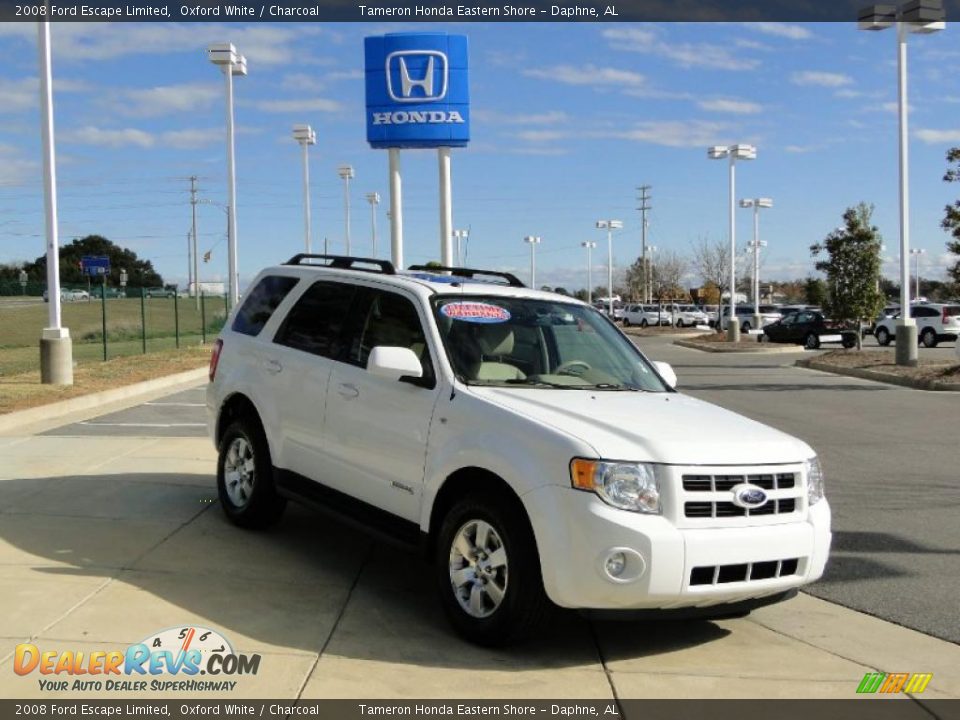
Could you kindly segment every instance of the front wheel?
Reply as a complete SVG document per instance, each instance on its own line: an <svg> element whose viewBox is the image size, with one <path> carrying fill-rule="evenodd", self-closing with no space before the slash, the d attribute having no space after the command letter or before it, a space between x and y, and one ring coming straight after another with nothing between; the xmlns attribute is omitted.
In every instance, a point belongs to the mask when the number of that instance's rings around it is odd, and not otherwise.
<svg viewBox="0 0 960 720"><path fill-rule="evenodd" d="M820 341L819 336L811 332L805 337L804 346L806 349L813 350L820 348Z"/></svg>
<svg viewBox="0 0 960 720"><path fill-rule="evenodd" d="M684 327L684 323L682 319L683 318L678 318L676 322L676 327L678 328L682 328Z"/></svg>
<svg viewBox="0 0 960 720"><path fill-rule="evenodd" d="M642 328L647 328L648 326L648 322L646 318L643 318L640 324Z"/></svg>
<svg viewBox="0 0 960 720"><path fill-rule="evenodd" d="M927 328L921 333L920 340L924 347L933 348L937 346L938 342L937 336L934 330L930 328Z"/></svg>
<svg viewBox="0 0 960 720"><path fill-rule="evenodd" d="M487 646L501 646L518 641L534 633L546 618L550 607L543 585L536 543L526 518L516 504L503 499L492 499L478 494L465 497L454 505L444 519L439 532L435 561L436 580L443 608L456 631L472 643Z"/></svg>
<svg viewBox="0 0 960 720"><path fill-rule="evenodd" d="M257 421L248 417L243 417L230 424L221 441L217 467L218 496L224 511L230 521L239 526L251 528L262 528L278 522L285 508L286 501L276 493L272 475L273 469L268 445L262 429Z"/></svg>
<svg viewBox="0 0 960 720"><path fill-rule="evenodd" d="M747 333L751 330L751 326L749 322L744 322L741 328L742 333Z"/></svg>
<svg viewBox="0 0 960 720"><path fill-rule="evenodd" d="M878 327L875 331L875 337L879 345L884 346L888 346L891 341L891 336L889 332L886 328L882 327Z"/></svg>
<svg viewBox="0 0 960 720"><path fill-rule="evenodd" d="M623 325L626 329L626 327L630 327L631 324L629 320L625 317L623 321Z"/></svg>

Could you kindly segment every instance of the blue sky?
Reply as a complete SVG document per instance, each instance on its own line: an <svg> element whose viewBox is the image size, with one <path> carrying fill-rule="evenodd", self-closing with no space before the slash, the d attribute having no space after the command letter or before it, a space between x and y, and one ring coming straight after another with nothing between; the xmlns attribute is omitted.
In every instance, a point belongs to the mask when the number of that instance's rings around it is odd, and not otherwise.
<svg viewBox="0 0 960 720"><path fill-rule="evenodd" d="M758 160L738 164L737 197L772 197L776 206L761 216L761 235L768 243L761 276L784 280L813 273L808 248L840 223L844 208L861 200L873 202L890 258L898 254L895 33L862 33L852 24L359 24L55 24L53 42L61 240L98 232L150 259L169 282L186 282L189 174L199 175L202 198L225 201L224 101L222 76L204 57L209 42L232 41L248 59L249 76L236 81L239 265L242 280L302 249L300 150L289 134L294 123L311 123L319 136L311 156L315 249L327 236L332 251L343 250L342 186L335 169L345 162L355 166L352 230L355 254L370 252L369 190L387 195L387 155L365 144L362 64L364 35L403 30L443 30L468 34L471 45L472 143L453 153L454 227L470 229L469 265L527 271L529 254L523 235L540 235L537 284L585 286L583 240L605 240L593 226L596 218L622 218L626 228L615 237L615 265L622 267L640 254L636 186L653 185L649 243L687 256L696 238L727 239L727 165L706 159L707 145L747 141L758 146ZM960 45L950 25L943 33L910 37L912 245L925 248L923 275L941 278L949 260L939 226L944 206L960 192L942 181L947 147L960 144ZM0 23L0 263L34 258L43 252L35 25ZM404 152L406 261L421 262L439 257L436 152ZM200 251L213 248L213 260L201 268L201 279L223 279L226 267L225 220L220 208L200 206ZM738 209L738 246L751 239L752 211ZM380 254L389 246L384 203L378 221ZM602 272L605 252L595 255L595 270ZM895 260L884 271L895 275Z"/></svg>

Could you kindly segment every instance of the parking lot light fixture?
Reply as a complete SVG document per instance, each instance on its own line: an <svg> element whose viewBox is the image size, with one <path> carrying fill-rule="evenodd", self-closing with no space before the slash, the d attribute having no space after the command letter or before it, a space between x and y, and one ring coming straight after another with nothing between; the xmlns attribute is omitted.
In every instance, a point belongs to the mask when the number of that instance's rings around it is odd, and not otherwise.
<svg viewBox="0 0 960 720"><path fill-rule="evenodd" d="M237 244L235 151L234 146L233 76L247 76L247 65L246 58L240 54L232 43L214 43L208 47L208 58L215 65L220 67L225 76L226 96L228 203L229 210L228 227L228 287L231 306L235 306L239 298Z"/></svg>
<svg viewBox="0 0 960 720"><path fill-rule="evenodd" d="M708 149L708 158L713 159L729 159L729 225L730 247L730 320L728 324L728 340L735 342L739 340L740 328L736 318L736 252L735 229L735 164L737 160L749 160L756 159L757 150L754 146L746 144L735 144L726 146L713 146ZM717 318L723 317L721 312Z"/></svg>
<svg viewBox="0 0 960 720"><path fill-rule="evenodd" d="M858 27L862 30L878 31L895 26L898 55L899 174L900 234L900 265L901 307L909 307L909 213L907 83L907 38L909 34L929 34L945 28L945 13L942 0L913 0L900 6L884 5L873 5L860 9L858 16ZM918 359L917 327L914 320L908 312L902 312L896 328L896 361L898 365L916 366Z"/></svg>
<svg viewBox="0 0 960 720"><path fill-rule="evenodd" d="M770 208L774 205L771 198L755 198L753 199L741 199L740 206L744 208L753 208L754 230L753 241L749 243L748 247L753 250L753 297L754 307L752 328L759 330L763 324L759 309L760 300L759 281L759 257L760 249L767 246L767 242L759 240L759 212L761 208Z"/></svg>
<svg viewBox="0 0 960 720"><path fill-rule="evenodd" d="M580 246L587 250L587 302L592 305L592 250L597 247L597 243L593 241L583 241Z"/></svg>
<svg viewBox="0 0 960 720"><path fill-rule="evenodd" d="M530 278L530 285L531 289L536 289L536 283L535 274L536 270L535 255L536 246L540 244L542 240L540 236L524 236L524 242L530 245L531 253Z"/></svg>
<svg viewBox="0 0 960 720"><path fill-rule="evenodd" d="M350 180L355 177L354 168L350 165L345 165L338 166L338 175L344 182L344 201L345 223L345 255L351 255L350 211Z"/></svg>
<svg viewBox="0 0 960 720"><path fill-rule="evenodd" d="M306 253L310 254L312 245L311 238L311 215L309 182L309 146L316 144L316 134L310 125L299 124L293 126L293 137L302 147L303 200L304 204L304 229L305 237L304 244Z"/></svg>
<svg viewBox="0 0 960 720"><path fill-rule="evenodd" d="M610 219L596 221L596 229L604 229L607 231L608 260L608 311L610 319L614 320L613 281L613 264L612 241L612 231L615 229L623 229L623 221Z"/></svg>

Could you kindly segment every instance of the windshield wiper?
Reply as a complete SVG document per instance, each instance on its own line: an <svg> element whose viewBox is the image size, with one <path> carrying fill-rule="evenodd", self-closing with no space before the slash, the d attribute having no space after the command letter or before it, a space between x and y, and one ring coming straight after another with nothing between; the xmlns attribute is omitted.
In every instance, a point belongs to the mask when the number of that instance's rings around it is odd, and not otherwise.
<svg viewBox="0 0 960 720"><path fill-rule="evenodd" d="M584 389L590 387L586 385L570 385L550 382L542 380L520 379L503 380L504 384L513 386L517 385L539 387L548 387L558 389Z"/></svg>
<svg viewBox="0 0 960 720"><path fill-rule="evenodd" d="M590 389L609 390L639 392L648 392L648 391L638 387L630 386L621 384L603 383L598 383L587 386L584 386Z"/></svg>

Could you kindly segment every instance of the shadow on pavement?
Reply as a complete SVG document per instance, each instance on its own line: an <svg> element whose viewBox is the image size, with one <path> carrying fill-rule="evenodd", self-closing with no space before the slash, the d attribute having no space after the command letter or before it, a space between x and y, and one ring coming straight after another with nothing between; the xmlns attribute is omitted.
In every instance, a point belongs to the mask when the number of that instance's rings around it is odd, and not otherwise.
<svg viewBox="0 0 960 720"><path fill-rule="evenodd" d="M869 531L836 531L833 535L833 550L837 551L873 553L878 552L931 554L960 554L959 549L933 548L920 544L913 540L902 536L889 533Z"/></svg>
<svg viewBox="0 0 960 720"><path fill-rule="evenodd" d="M466 669L561 668L593 664L601 654L606 658L646 657L708 643L730 633L711 622L626 622L587 620L575 612L557 610L546 632L526 645L501 651L470 647L452 633L435 596L433 571L417 556L374 541L361 532L291 504L280 524L266 531L247 531L234 527L222 516L210 476L142 473L0 481L0 562L13 572L18 590L51 578L62 579L63 593L71 592L71 580L81 578L115 578L60 619L37 617L26 633L42 630L45 637L131 644L159 628L193 624L215 628L242 647L329 653L342 657ZM8 599L18 603L16 590Z"/></svg>
<svg viewBox="0 0 960 720"><path fill-rule="evenodd" d="M804 391L839 392L888 391L896 388L870 384L857 385L849 384L839 384L835 385L790 383L765 383L746 386L742 383L738 384L703 384L692 382L683 385L682 390L710 390L748 392L758 391L763 392L789 392Z"/></svg>

